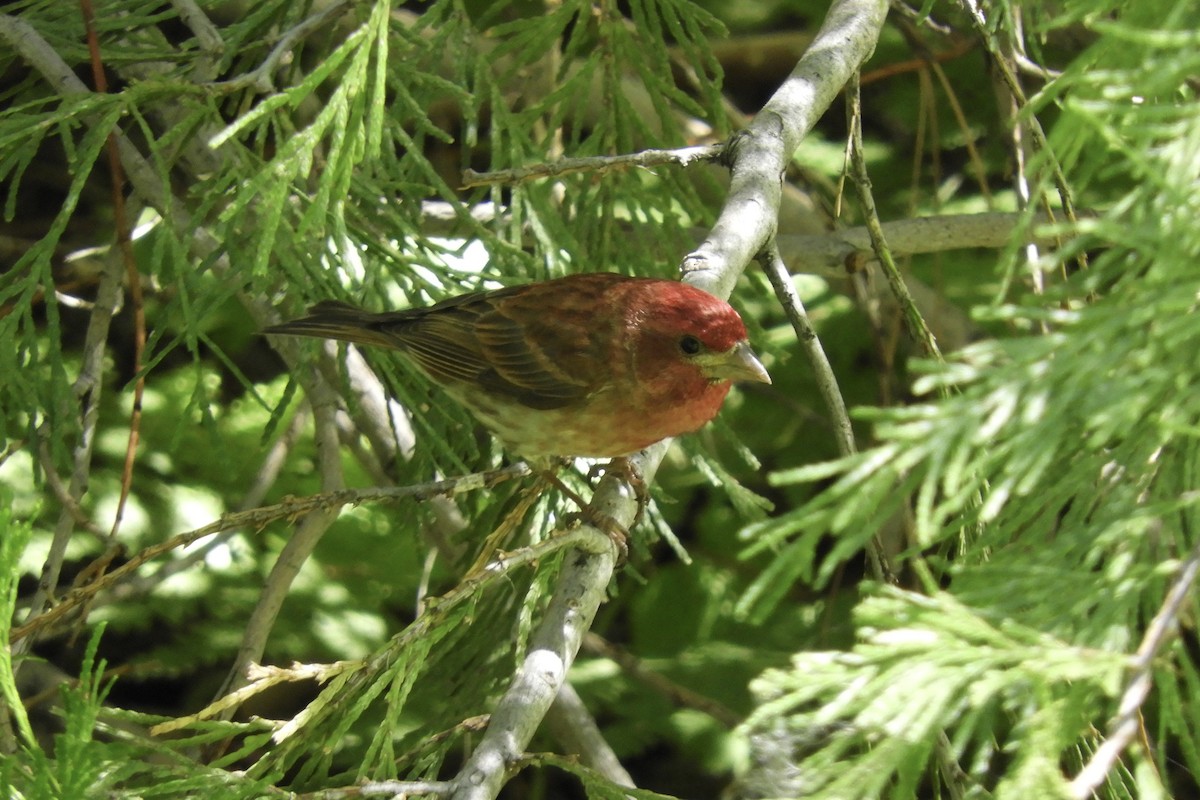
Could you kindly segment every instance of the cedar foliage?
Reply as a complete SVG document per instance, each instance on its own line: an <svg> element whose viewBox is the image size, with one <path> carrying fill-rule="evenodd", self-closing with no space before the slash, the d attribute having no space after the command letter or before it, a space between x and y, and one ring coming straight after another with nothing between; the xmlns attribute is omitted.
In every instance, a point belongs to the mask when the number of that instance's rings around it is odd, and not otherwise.
<svg viewBox="0 0 1200 800"><path fill-rule="evenodd" d="M734 731L700 710L681 707L596 654L580 658L572 679L641 785L675 796L713 796L730 782L741 797L1057 797L1103 743L1143 635L1195 548L1200 368L1196 212L1200 205L1200 48L1188 2L1081 0L1053 10L997 2L982 33L961 7L938 3L927 9L974 42L947 79L965 113L965 130L927 72L866 85L864 108L877 201L893 218L996 207L1023 214L1009 248L913 258L906 273L972 314L971 343L932 364L886 332L838 274L796 278L855 414L861 453L837 460L816 391L766 283L751 267L735 298L777 382L770 391L735 393L718 423L675 446L598 629L676 683L721 703L746 722ZM104 147L117 131L142 155L126 196L147 320L141 441L111 571L142 550L236 510L346 486L403 486L499 466L505 456L464 414L393 357L365 354L395 404L372 418L347 362L310 343L273 353L255 331L322 298L379 308L426 304L459 292L602 268L668 276L720 210L720 176L707 168L599 171L462 190L462 173L725 138L732 130L716 45L750 30L821 20L824 5L670 0L507 2L201 4L210 27L178 16L187 3L97 1L95 21L110 92L86 92L46 70L53 58L92 84L82 16L74 4L29 0L4 8L0 26L0 185L4 199L0 347L0 636L23 624L55 535L68 548L58 596L105 550L122 478L134 386L131 301L124 289ZM262 663L307 665L301 681L263 675L244 715L186 718L212 700L293 525L271 516L144 563L59 626L0 655L0 786L22 797L268 797L379 780L449 778L523 650L556 575L558 551L489 580L460 582L488 534L511 526L510 550L546 542L573 504L524 480L459 495L450 503L368 503L343 511L291 584ZM1200 677L1191 598L1155 659L1141 734L1097 791L1104 798L1187 796L1197 790ZM570 760L546 754L513 780L511 796L628 794ZM839 172L844 132L833 113L797 154L795 184L830 209ZM1021 52L1061 73L1022 79L1030 100L1011 117L997 111L986 52ZM1048 132L1048 148L1030 150L1028 205L1010 191L1012 131L1034 119ZM900 586L861 580L863 546L876 535L892 536ZM1062 241L1031 263L1021 243L1041 208L1054 208ZM941 41L919 24L887 30L870 68L911 58L913 35ZM316 441L322 424L322 381L345 410L338 458ZM87 478L80 523L53 482ZM29 703L43 669L56 676L52 715ZM1060 213L1064 190L1084 212L1073 226ZM899 385L906 403L884 404L883 384ZM970 182L980 167L991 185L990 201Z"/></svg>

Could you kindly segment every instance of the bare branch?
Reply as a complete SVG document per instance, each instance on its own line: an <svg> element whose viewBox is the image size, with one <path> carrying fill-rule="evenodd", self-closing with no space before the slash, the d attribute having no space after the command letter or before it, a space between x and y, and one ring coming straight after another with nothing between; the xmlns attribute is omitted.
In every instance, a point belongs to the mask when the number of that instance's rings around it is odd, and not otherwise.
<svg viewBox="0 0 1200 800"><path fill-rule="evenodd" d="M1154 662L1159 653L1177 631L1180 613L1200 569L1200 541L1193 548L1175 576L1162 604L1150 623L1132 660L1130 677L1119 703L1117 715L1110 724L1108 734L1087 764L1070 783L1071 795L1078 800L1088 800L1105 780L1125 749L1139 732L1141 718L1140 709L1146 700L1152 687Z"/></svg>
<svg viewBox="0 0 1200 800"><path fill-rule="evenodd" d="M110 258L106 262L87 330L80 373L73 385L73 391L80 403L80 434L73 450L73 469L66 493L73 502L64 505L57 522L49 551L24 625L14 629L13 642L17 641L16 631L26 627L47 609L58 589L58 582L68 545L76 526L76 515L89 482L94 441L98 422L103 383L102 376L107 337L112 318L119 306L122 265L118 259ZM53 435L46 422L38 430L39 440L44 441ZM14 644L14 654L25 653L30 643Z"/></svg>
<svg viewBox="0 0 1200 800"><path fill-rule="evenodd" d="M893 254L899 256L944 252L958 249L977 248L1000 249L1010 244L1014 231L1027 223L1027 215L1008 212L986 212L977 214L953 214L897 220L881 223L881 230ZM818 235L779 235L777 239L782 258L792 273L813 273L831 276L854 270L876 261L868 228L861 226ZM1052 233L1038 229L1054 221L1045 213L1035 215L1032 220L1030 241L1042 245L1051 245L1060 240Z"/></svg>
<svg viewBox="0 0 1200 800"><path fill-rule="evenodd" d="M722 157L725 149L725 144L715 144L672 149L650 149L630 154L565 158L555 161L515 168L481 173L471 169L464 170L462 189L501 183L517 183L534 179L555 177L576 172L587 171L601 172L630 167L647 167L671 164L686 166L696 162L715 161Z"/></svg>
<svg viewBox="0 0 1200 800"><path fill-rule="evenodd" d="M216 694L217 698L246 684L246 667L261 660L269 634L293 582L311 553L338 515L338 509L321 508L306 514L283 547L264 585L263 590L246 626L238 653L225 681ZM344 485L339 449L340 442L335 421L338 397L326 384L318 384L321 393L310 396L316 428L316 451L322 487L326 492L341 490ZM222 716L229 720L237 709L231 708Z"/></svg>
<svg viewBox="0 0 1200 800"><path fill-rule="evenodd" d="M834 426L837 449L840 455L847 456L856 451L854 434L845 403L838 386L837 379L802 303L791 282L789 273L776 247L772 246L760 260L766 273L806 355Z"/></svg>
<svg viewBox="0 0 1200 800"><path fill-rule="evenodd" d="M706 240L684 260L681 268L686 281L722 297L728 297L741 271L770 241L775 231L782 190L781 178L788 163L804 135L809 131L865 59L873 52L888 6L881 0L842 0L833 4L813 44L783 84L749 126L731 142L731 182L729 195L717 223Z"/></svg>
<svg viewBox="0 0 1200 800"><path fill-rule="evenodd" d="M802 302L791 281L790 276L775 246L771 246L760 259L764 269L807 357L833 425L837 447L841 457L849 456L857 451L854 435L847 409L831 365L808 318ZM867 553L872 575L875 579L895 583L895 575L886 557L886 551L877 537L872 537Z"/></svg>
<svg viewBox="0 0 1200 800"><path fill-rule="evenodd" d="M585 637L584 648L586 652L614 661L626 674L683 707L696 709L708 715L729 729L733 729L743 721L742 717L727 707L709 697L704 696L676 683L645 665L642 660L598 635L590 633Z"/></svg>
<svg viewBox="0 0 1200 800"><path fill-rule="evenodd" d="M501 469L413 486L339 490L300 498L290 498L280 503L240 512L225 514L218 520L205 526L179 534L165 541L142 550L118 568L83 586L74 589L48 611L13 629L10 641L15 642L56 622L100 592L107 590L148 562L166 553L222 531L240 528L259 529L273 521L366 502L389 502L401 499L423 500L487 488L507 480L530 475L529 466L522 462Z"/></svg>
<svg viewBox="0 0 1200 800"><path fill-rule="evenodd" d="M1029 105L1026 95L1009 61L995 46L995 39L989 29L989 24L978 0L961 0L961 4L968 13L983 43L987 47L1002 80L1010 92L1018 109L1023 110ZM1044 130L1035 115L1027 115L1022 118L1027 125L1034 149L1045 156L1054 179L1066 217L1073 222L1077 221L1076 211L1072 193L1061 165L1050 146Z"/></svg>
<svg viewBox="0 0 1200 800"><path fill-rule="evenodd" d="M634 781L602 734L595 719L571 684L565 681L548 711L545 721L548 729L557 741L562 752L579 756L581 763L595 770L617 785L635 787Z"/></svg>
<svg viewBox="0 0 1200 800"><path fill-rule="evenodd" d="M775 231L780 201L783 169L803 137L829 105L853 72L873 51L887 10L883 0L842 0L834 4L811 47L747 131L729 143L732 177L729 197L709 237L681 264L685 281L727 299L744 267L769 243ZM565 563L551 603L532 640L528 656L495 711L487 732L455 781L454 800L491 800L501 791L509 765L516 764L561 685L611 577L614 549L605 537L607 547L581 551ZM633 490L626 483L606 475L596 493L589 510L628 526L633 522L637 506ZM661 442L632 457L631 462L647 482L651 481L669 443Z"/></svg>
<svg viewBox="0 0 1200 800"><path fill-rule="evenodd" d="M886 238L877 212L865 159L862 135L860 98L858 81L856 77L851 80L848 96L852 147L851 152L852 175L860 198L867 229L870 235L873 250L881 265L892 291L900 305L909 335L922 346L927 356L942 361L942 356L936 341L918 310L900 274Z"/></svg>
<svg viewBox="0 0 1200 800"><path fill-rule="evenodd" d="M302 39L325 28L329 21L346 11L351 5L349 0L337 0L326 5L286 32L260 65L252 71L231 79L210 84L214 88L230 91L251 87L264 94L275 90L272 75L286 57L290 58L293 47Z"/></svg>

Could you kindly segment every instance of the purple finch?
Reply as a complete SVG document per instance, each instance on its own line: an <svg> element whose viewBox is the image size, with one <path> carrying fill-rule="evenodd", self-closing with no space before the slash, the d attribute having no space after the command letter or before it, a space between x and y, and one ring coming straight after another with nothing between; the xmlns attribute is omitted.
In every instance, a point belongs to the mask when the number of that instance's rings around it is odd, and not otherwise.
<svg viewBox="0 0 1200 800"><path fill-rule="evenodd" d="M681 282L600 273L574 275L538 283L456 296L429 307L375 314L335 301L319 302L304 318L268 328L266 332L328 338L400 350L435 383L464 406L512 452L523 457L570 456L613 458L630 454L660 440L696 430L715 417L734 380L770 383L768 374L748 344L746 328L737 312L721 299Z"/></svg>

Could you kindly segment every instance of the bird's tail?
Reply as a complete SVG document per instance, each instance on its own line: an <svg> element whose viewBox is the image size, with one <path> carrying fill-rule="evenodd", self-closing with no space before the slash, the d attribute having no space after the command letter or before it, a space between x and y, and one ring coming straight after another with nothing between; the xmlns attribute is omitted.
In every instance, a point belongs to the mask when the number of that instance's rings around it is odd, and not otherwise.
<svg viewBox="0 0 1200 800"><path fill-rule="evenodd" d="M396 348L397 344L394 338L381 328L380 324L386 318L394 318L396 314L375 314L339 301L323 301L311 307L307 316L288 322L264 328L264 333L279 334L335 339L352 343Z"/></svg>

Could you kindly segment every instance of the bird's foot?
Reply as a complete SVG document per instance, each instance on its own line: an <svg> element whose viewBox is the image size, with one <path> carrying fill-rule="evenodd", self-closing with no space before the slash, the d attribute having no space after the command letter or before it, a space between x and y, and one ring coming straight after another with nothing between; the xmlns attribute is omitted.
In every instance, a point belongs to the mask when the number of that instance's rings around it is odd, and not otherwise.
<svg viewBox="0 0 1200 800"><path fill-rule="evenodd" d="M612 517L584 507L582 511L569 515L571 519L587 524L605 533L615 546L617 551L616 565L621 566L627 562L629 551L629 531Z"/></svg>
<svg viewBox="0 0 1200 800"><path fill-rule="evenodd" d="M568 519L586 523L605 533L613 542L617 550L617 564L621 565L627 561L629 550L629 531L612 517L592 509L587 501L559 478L554 469L546 468L538 471L541 479L555 488L579 507L579 512L568 515ZM616 467L621 470L620 474L632 485L640 486L638 515L635 519L635 524L641 516L645 484L632 466ZM593 479L600 468L612 472L615 467L597 465L589 472L588 479ZM558 464L559 468L566 465Z"/></svg>
<svg viewBox="0 0 1200 800"><path fill-rule="evenodd" d="M632 526L636 526L643 516L650 499L647 484L638 468L629 457L616 457L603 464L596 464L591 467L588 474L589 480L596 479L602 472L606 475L611 474L622 480L632 488L637 502L637 511Z"/></svg>

